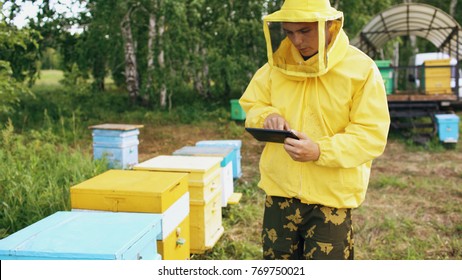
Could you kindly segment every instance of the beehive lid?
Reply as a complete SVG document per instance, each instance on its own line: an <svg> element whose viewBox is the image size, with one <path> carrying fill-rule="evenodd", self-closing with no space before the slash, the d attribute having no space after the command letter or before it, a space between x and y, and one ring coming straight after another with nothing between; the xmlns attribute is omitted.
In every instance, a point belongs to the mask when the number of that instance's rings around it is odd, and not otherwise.
<svg viewBox="0 0 462 280"><path fill-rule="evenodd" d="M145 169L152 170L152 169L168 171L169 170L182 171L189 172L193 171L200 172L206 172L215 167L221 161L221 157L205 157L199 156L195 157L187 156L177 156L161 155L140 163L134 167L138 169Z"/></svg>
<svg viewBox="0 0 462 280"><path fill-rule="evenodd" d="M426 60L422 63L426 66L450 66L450 59L432 59L430 60Z"/></svg>
<svg viewBox="0 0 462 280"><path fill-rule="evenodd" d="M242 141L240 140L204 140L196 142L196 146L218 146L216 147L230 146L234 148L235 149L240 149L242 145Z"/></svg>
<svg viewBox="0 0 462 280"><path fill-rule="evenodd" d="M438 122L454 122L458 123L460 119L460 117L458 115L454 114L435 114L435 118L436 118Z"/></svg>
<svg viewBox="0 0 462 280"><path fill-rule="evenodd" d="M135 213L89 212L78 212L60 211L37 222L15 233L0 241L0 256L13 257L17 259L103 259L111 260L118 259L126 259L137 254L133 249L146 247L151 240L156 240L157 235L161 232L161 214Z"/></svg>
<svg viewBox="0 0 462 280"><path fill-rule="evenodd" d="M219 170L222 159L221 157L184 156L167 155L161 155L138 164L133 167L134 170L168 171L179 172L189 172L189 182L194 184L207 181L207 178L214 174L215 170Z"/></svg>
<svg viewBox="0 0 462 280"><path fill-rule="evenodd" d="M103 173L74 186L70 188L71 196L71 205L73 209L87 209L109 211L136 212L141 212L162 213L177 200L188 191L188 173L183 172L159 172L127 170L109 170Z"/></svg>
<svg viewBox="0 0 462 280"><path fill-rule="evenodd" d="M89 129L95 129L114 130L132 130L142 128L144 127L144 125L128 124L121 124L105 123L107 124L102 124L91 126L90 125Z"/></svg>
<svg viewBox="0 0 462 280"><path fill-rule="evenodd" d="M233 153L234 149L229 146L220 147L208 146L185 146L173 152L173 155L186 156L202 156L211 157L209 156L222 157L223 159L220 166L225 167L229 162L231 162L233 158Z"/></svg>

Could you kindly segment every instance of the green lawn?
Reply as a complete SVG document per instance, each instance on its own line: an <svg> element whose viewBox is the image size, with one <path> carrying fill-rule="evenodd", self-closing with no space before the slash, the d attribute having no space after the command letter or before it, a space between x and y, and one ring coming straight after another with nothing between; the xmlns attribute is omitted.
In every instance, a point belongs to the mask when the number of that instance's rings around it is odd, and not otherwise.
<svg viewBox="0 0 462 280"><path fill-rule="evenodd" d="M60 70L41 70L40 72L40 76L36 83L37 86L52 85L59 85L59 81L63 79L64 76L62 71Z"/></svg>

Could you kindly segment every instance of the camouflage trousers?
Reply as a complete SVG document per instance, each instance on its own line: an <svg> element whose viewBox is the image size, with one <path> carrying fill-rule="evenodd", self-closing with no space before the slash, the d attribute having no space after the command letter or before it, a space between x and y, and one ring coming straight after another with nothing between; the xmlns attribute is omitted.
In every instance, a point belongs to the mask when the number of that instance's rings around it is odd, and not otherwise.
<svg viewBox="0 0 462 280"><path fill-rule="evenodd" d="M293 260L308 259L336 259L334 260L354 259L353 233L351 217L351 209L339 209L318 205L306 204L295 198L287 198L271 196L267 196L265 206L262 235L263 243L263 258L268 260L275 259L289 259Z"/></svg>

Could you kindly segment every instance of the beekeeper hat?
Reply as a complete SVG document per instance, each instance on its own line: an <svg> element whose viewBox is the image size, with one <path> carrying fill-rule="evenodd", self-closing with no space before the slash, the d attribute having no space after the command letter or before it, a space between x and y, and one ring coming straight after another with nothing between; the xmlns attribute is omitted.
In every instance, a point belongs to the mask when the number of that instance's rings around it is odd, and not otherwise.
<svg viewBox="0 0 462 280"><path fill-rule="evenodd" d="M264 26L264 31L267 47L268 61L271 66L289 75L304 77L310 77L322 75L327 72L328 66L328 58L326 42L326 23L329 21L335 22L329 30L334 41L343 24L343 13L332 8L328 0L286 0L280 10L268 15L263 18ZM282 26L284 22L318 22L318 54L313 58L306 61L285 35Z"/></svg>

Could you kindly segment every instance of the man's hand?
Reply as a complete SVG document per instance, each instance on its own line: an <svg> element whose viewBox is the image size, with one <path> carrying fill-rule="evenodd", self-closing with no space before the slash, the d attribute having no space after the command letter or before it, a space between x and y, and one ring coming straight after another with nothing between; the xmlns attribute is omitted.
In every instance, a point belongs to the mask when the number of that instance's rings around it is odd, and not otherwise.
<svg viewBox="0 0 462 280"><path fill-rule="evenodd" d="M311 161L315 161L319 159L320 154L320 150L318 144L314 142L308 137L304 133L293 131L300 139L300 140L293 139L289 137L285 139L284 148L293 160L303 162Z"/></svg>
<svg viewBox="0 0 462 280"><path fill-rule="evenodd" d="M264 121L263 126L263 128L267 129L284 130L290 130L290 127L287 121L280 115L276 113L275 113L268 115Z"/></svg>

